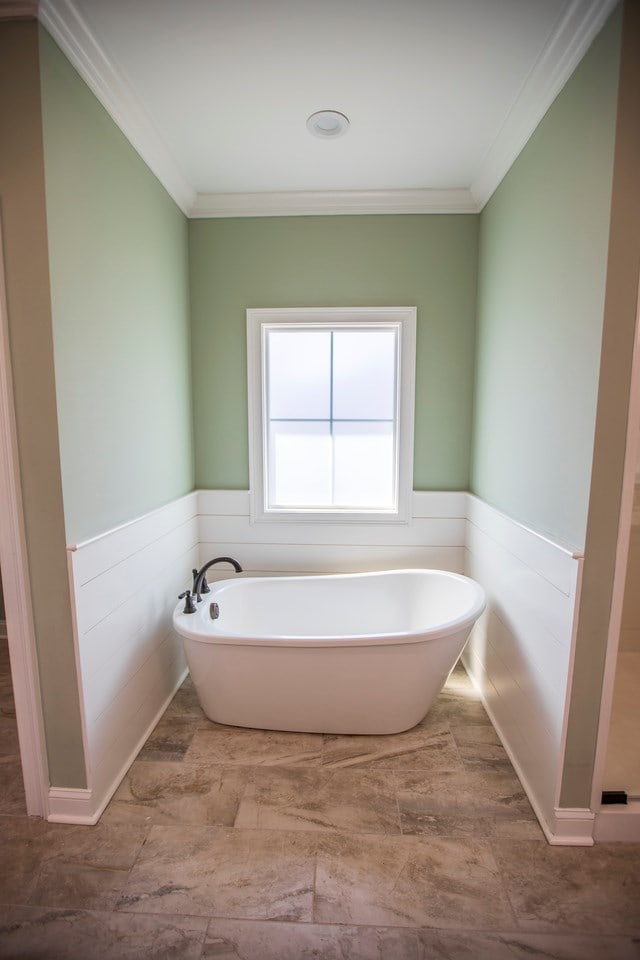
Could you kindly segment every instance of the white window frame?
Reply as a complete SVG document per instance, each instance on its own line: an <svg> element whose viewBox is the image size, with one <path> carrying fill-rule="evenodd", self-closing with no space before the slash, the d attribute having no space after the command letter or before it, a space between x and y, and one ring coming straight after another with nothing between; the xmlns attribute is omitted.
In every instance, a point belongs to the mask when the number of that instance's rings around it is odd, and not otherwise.
<svg viewBox="0 0 640 960"><path fill-rule="evenodd" d="M410 512L413 476L416 340L416 307L354 307L350 308L264 308L247 310L248 415L249 423L250 507L251 521L408 523ZM345 324L352 328L361 325L365 327L378 323L394 324L398 332L397 447L396 510L302 508L267 509L265 476L266 450L266 394L264 352L263 347L265 332L269 325L301 325L314 323Z"/></svg>

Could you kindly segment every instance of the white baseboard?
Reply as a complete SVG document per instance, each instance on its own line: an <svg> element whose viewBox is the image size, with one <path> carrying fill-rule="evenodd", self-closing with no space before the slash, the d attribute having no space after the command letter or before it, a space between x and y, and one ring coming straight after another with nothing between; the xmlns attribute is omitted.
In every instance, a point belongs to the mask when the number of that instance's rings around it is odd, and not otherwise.
<svg viewBox="0 0 640 960"><path fill-rule="evenodd" d="M46 819L51 822L87 825L95 825L100 814L95 815L93 797L91 789L79 789L50 787L48 795L48 802L49 812Z"/></svg>
<svg viewBox="0 0 640 960"><path fill-rule="evenodd" d="M640 801L634 801L625 806L615 807L604 807L595 814L594 837L596 843L605 842L640 842Z"/></svg>
<svg viewBox="0 0 640 960"><path fill-rule="evenodd" d="M574 846L592 846L594 842L594 828L595 816L593 812L587 808L560 808L556 807L554 821L551 825L542 826L548 841L551 845Z"/></svg>
<svg viewBox="0 0 640 960"><path fill-rule="evenodd" d="M185 669L181 675L178 682L150 723L112 781L99 791L99 796L94 789L71 789L50 787L48 797L48 822L69 823L81 825L95 825L104 811L130 767L186 677L188 671Z"/></svg>

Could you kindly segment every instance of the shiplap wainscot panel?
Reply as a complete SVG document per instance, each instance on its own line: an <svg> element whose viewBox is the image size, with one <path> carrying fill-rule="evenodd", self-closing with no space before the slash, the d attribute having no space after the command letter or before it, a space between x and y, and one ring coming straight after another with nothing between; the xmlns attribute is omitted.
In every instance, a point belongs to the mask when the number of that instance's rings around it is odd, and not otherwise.
<svg viewBox="0 0 640 960"><path fill-rule="evenodd" d="M198 533L197 494L190 494L151 513L68 550L70 579L75 617L75 635L88 783L87 791L50 790L48 819L90 823L95 822L187 673L181 641L172 628L172 615L178 593L191 583L191 569L198 561Z"/></svg>
<svg viewBox="0 0 640 960"><path fill-rule="evenodd" d="M549 842L559 844L592 844L593 815L587 810L559 810L558 801L564 747L577 605L582 569L582 556L511 520L471 494L468 498L467 555L466 572L485 587L488 608L475 626L462 660L479 690L489 714L523 784Z"/></svg>
<svg viewBox="0 0 640 960"><path fill-rule="evenodd" d="M466 494L462 492L414 492L412 496L412 516L408 523L311 523L284 521L250 522L248 491L200 491L199 496L200 532L200 559L202 563L218 555L232 555L241 563L245 572L254 575L281 573L285 574L366 572L388 568L427 567L463 572L466 519ZM212 579L228 575L229 569L222 566L211 569Z"/></svg>

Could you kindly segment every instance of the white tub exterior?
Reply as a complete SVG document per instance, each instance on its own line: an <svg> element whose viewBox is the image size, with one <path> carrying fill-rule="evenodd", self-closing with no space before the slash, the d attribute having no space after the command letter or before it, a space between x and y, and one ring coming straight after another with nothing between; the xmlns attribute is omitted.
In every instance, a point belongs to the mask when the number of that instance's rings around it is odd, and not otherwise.
<svg viewBox="0 0 640 960"><path fill-rule="evenodd" d="M299 577L241 578L216 582L193 614L183 614L181 602L174 613L174 626L183 639L190 671L205 713L211 720L225 724L266 729L349 734L389 734L411 728L423 718L461 653L473 624L485 607L484 590L474 581L457 574L433 570L401 570L374 573ZM217 620L211 620L210 605L217 602L220 614Z"/></svg>

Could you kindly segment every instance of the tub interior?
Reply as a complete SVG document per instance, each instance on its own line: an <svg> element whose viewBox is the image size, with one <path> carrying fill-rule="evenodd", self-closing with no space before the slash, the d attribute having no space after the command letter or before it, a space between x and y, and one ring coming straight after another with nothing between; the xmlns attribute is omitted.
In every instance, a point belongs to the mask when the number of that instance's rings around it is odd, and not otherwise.
<svg viewBox="0 0 640 960"><path fill-rule="evenodd" d="M206 599L219 603L220 617L213 624L213 632L233 636L367 636L424 632L457 622L474 608L477 602L477 588L471 581L452 575L429 571L394 571L385 573L345 576L251 578L223 581L215 584ZM208 602L202 615L208 616Z"/></svg>

